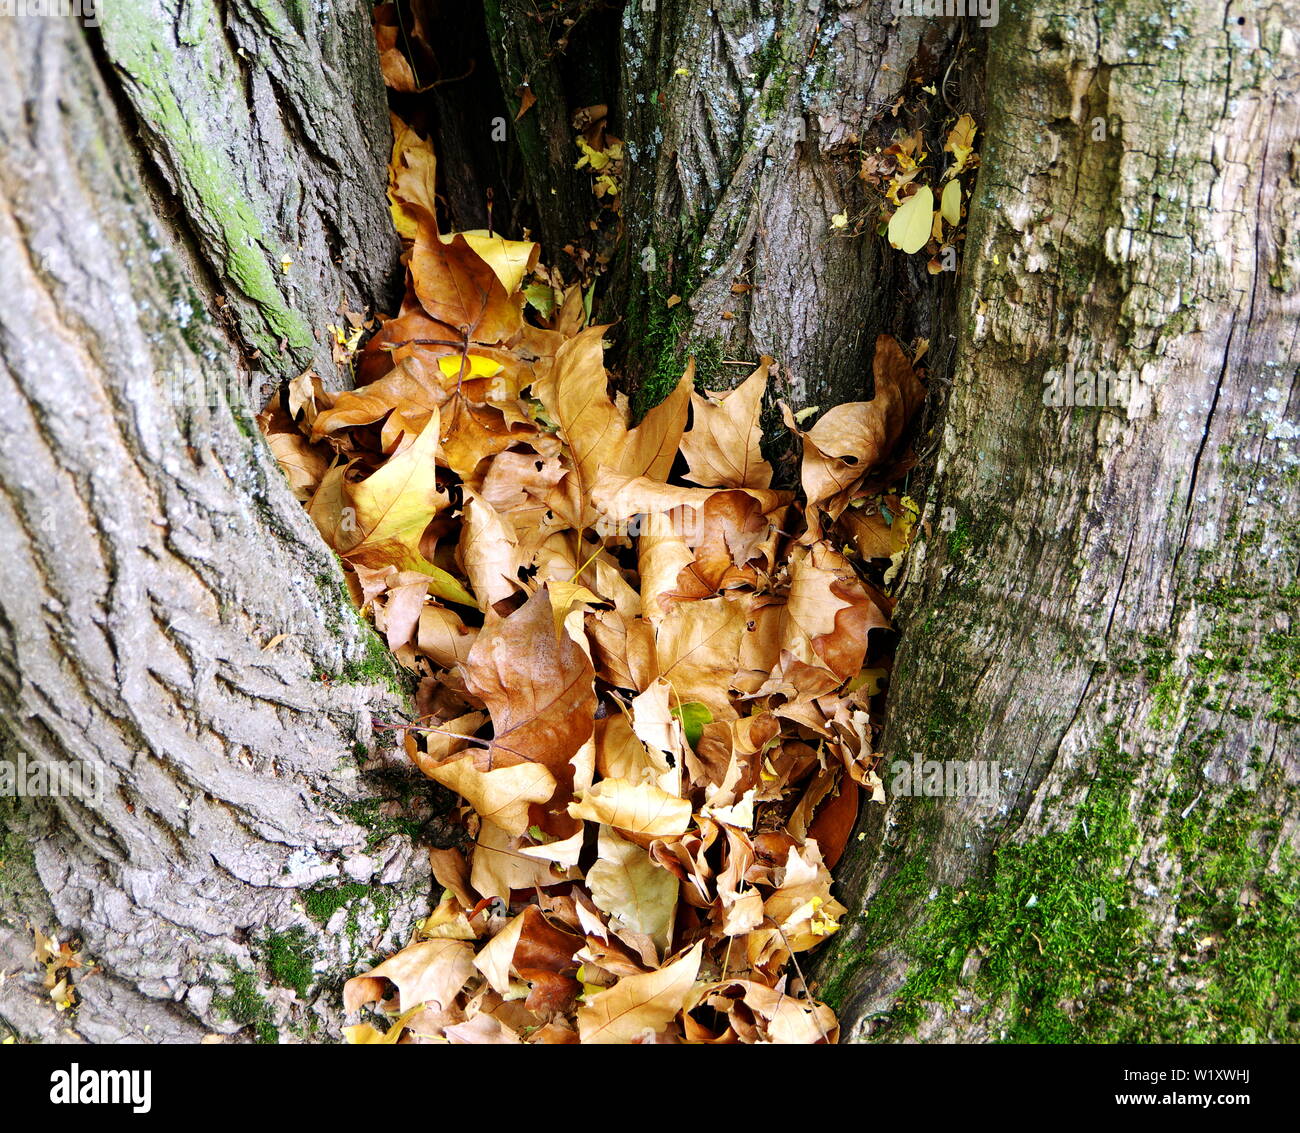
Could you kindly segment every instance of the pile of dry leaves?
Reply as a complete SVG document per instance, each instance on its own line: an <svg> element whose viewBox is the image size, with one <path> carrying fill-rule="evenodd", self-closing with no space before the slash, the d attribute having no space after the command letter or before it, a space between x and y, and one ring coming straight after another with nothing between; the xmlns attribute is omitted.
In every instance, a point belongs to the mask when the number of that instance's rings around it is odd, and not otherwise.
<svg viewBox="0 0 1300 1133"><path fill-rule="evenodd" d="M431 852L443 897L409 946L345 987L349 1012L374 1004L389 1018L385 1032L365 1022L348 1029L351 1042L834 1042L836 1018L804 989L796 957L836 932L842 914L829 871L844 850L862 797L881 796L872 756L875 708L892 650L891 599L871 581L902 555L915 514L887 491L904 465L895 452L925 391L893 338L877 341L874 400L831 408L806 433L784 412L803 443L802 492L776 490L760 448L759 417L770 359L725 397L696 392L689 369L670 396L633 429L624 398L610 395L600 326L589 326L579 288L555 295L536 266L537 246L484 233L439 234L435 219L433 153L409 131L400 133L390 184L399 230L411 237L407 294L400 314L382 324L356 359L357 389L333 394L305 375L262 414L262 426L300 498L346 566L354 595L401 662L424 676L404 747L419 769L463 798L464 849Z"/></svg>

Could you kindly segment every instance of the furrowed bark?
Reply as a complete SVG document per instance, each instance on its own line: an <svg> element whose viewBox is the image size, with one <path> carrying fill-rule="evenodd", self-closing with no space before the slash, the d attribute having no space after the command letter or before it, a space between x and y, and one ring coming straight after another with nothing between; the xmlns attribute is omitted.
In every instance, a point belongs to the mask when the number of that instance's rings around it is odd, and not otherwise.
<svg viewBox="0 0 1300 1133"><path fill-rule="evenodd" d="M522 192L537 219L536 239L541 240L548 263L564 264L567 259L561 252L566 244L581 244L589 236L589 223L596 210L589 175L574 168L580 155L571 123L574 112L600 98L600 92L568 80L562 67L574 27L562 21L564 9L544 13L530 0L486 0L483 6L487 35L511 121L506 128L523 165ZM522 109L526 89L536 98L531 109ZM613 42L603 42L597 50L613 50ZM612 89L602 97L612 101ZM575 11L579 18L583 16L580 5Z"/></svg>
<svg viewBox="0 0 1300 1133"><path fill-rule="evenodd" d="M263 357L263 367L278 375L313 365L327 379L335 374L322 314L335 315L341 304L356 311L391 305L400 294L396 235L384 205L384 177L391 137L367 4L349 0L328 11L272 0L196 0L105 0L98 35L115 84L130 104L151 163L162 177L160 207L191 234L193 251L224 301L238 338Z"/></svg>
<svg viewBox="0 0 1300 1133"><path fill-rule="evenodd" d="M910 123L890 113L897 94L914 92L913 76L933 83L957 47L957 28L950 22L894 18L887 0L853 4L714 5L701 0L668 0L654 5L626 4L623 19L623 91L628 179L624 211L627 233L617 294L626 307L625 339L629 368L646 404L670 390L693 354L700 384L719 389L747 376L746 366L768 353L781 365L772 390L796 407L831 405L868 396L874 339L882 331L933 338L939 365L948 355L932 314L943 293L874 235L881 201L858 177L860 158ZM852 220L848 231L833 229L830 218L843 212Z"/></svg>
<svg viewBox="0 0 1300 1133"><path fill-rule="evenodd" d="M240 359L268 308L231 299L245 343L232 345L210 319L190 267L198 255L225 281L221 257L230 251L197 220L188 246L153 209L116 106L80 28L68 19L0 21L0 275L7 289L0 315L0 539L5 548L0 596L0 726L5 760L50 769L95 767L102 790L67 797L3 800L0 888L0 1019L16 1033L49 1041L191 1041L212 1030L262 1038L337 1034L337 981L374 953L397 946L428 900L428 865L388 817L373 775L361 766L377 750L373 720L404 708L389 659L349 606L339 569L285 483L251 418L260 380ZM310 328L300 353L263 351L278 377L313 356L316 329L331 317L337 283L351 274L354 299L378 294L389 266L377 248L361 249L339 272L323 258L313 283L269 300ZM77 940L97 970L73 972L80 1007L58 1015L31 960L33 930ZM279 219L300 232L304 256L325 255L327 235L304 218L329 195L320 180ZM281 137L282 175L331 166L325 152L304 153ZM328 96L383 107L364 81L370 67ZM120 7L103 12L105 41L121 35ZM338 222L369 225L385 207L379 192L367 212ZM269 268L277 245L243 246ZM352 165L378 178L365 145ZM182 200L200 190L175 169Z"/></svg>
<svg viewBox="0 0 1300 1133"><path fill-rule="evenodd" d="M889 790L893 761L975 759L998 765L999 798L896 797L865 812L863 850L842 868L841 887L855 915L820 962L820 990L840 1007L848 1036L960 1040L1297 1041L1297 675L1297 511L1300 420L1296 343L1299 185L1296 45L1280 10L1259 2L1158 14L1135 2L1086 5L1068 16L1005 1L990 43L987 135L964 259L960 339L939 467L909 571L880 771ZM1070 362L1079 370L1140 371L1155 400L1152 414L1130 418L1123 408L1046 408L1043 375Z"/></svg>

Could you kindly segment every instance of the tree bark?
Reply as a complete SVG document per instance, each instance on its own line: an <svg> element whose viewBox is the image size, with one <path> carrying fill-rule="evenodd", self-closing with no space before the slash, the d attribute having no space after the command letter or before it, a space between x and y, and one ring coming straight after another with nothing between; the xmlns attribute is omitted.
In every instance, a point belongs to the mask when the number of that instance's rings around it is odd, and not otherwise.
<svg viewBox="0 0 1300 1133"><path fill-rule="evenodd" d="M1107 2L1064 14L1003 9L990 43L987 138L972 211L960 305L959 342L940 459L908 575L881 768L888 791L894 761L977 759L997 764L1000 798L895 797L867 811L862 849L840 882L855 917L820 963L821 990L840 1008L848 1037L984 1040L1296 1041L1297 647L1297 256L1296 205L1300 197L1296 46L1278 9L1252 2L1223 10L1191 5L1156 21L1147 5ZM1044 406L1044 374L1072 363L1078 370L1141 370L1154 411Z"/></svg>
<svg viewBox="0 0 1300 1133"><path fill-rule="evenodd" d="M958 48L955 24L893 17L889 0L830 4L716 5L706 0L666 0L624 6L622 52L628 186L624 209L627 237L616 294L625 305L628 363L644 403L653 403L677 382L689 354L696 359L697 381L713 389L735 384L764 353L780 364L772 393L799 407L832 405L870 395L871 356L879 332L935 339L937 365L947 360L947 342L936 334L935 315L946 295L873 236L880 200L858 178L861 155L894 141L895 132L915 124L890 113L897 95L916 89L913 80L935 83ZM831 226L837 213L851 219L846 231Z"/></svg>
<svg viewBox="0 0 1300 1133"><path fill-rule="evenodd" d="M335 370L321 315L393 302L400 294L396 234L382 202L390 138L384 92L379 78L368 4L346 0L335 15L276 0L219 3L215 0L107 0L100 22L101 46L113 87L128 100L151 164L162 178L155 196L196 257L195 270L212 282L242 342L265 359L264 368L277 375L312 364L326 378Z"/></svg>
<svg viewBox="0 0 1300 1133"><path fill-rule="evenodd" d="M252 423L263 367L275 380L329 359L322 332L340 298L371 306L384 296L395 249L381 187L387 122L363 8L288 22L264 4L187 5L185 19L154 20L164 9L125 3L104 6L101 54L72 20L33 18L0 21L0 274L7 292L0 318L0 540L5 548L0 596L0 700L5 759L50 767L95 767L102 790L61 798L4 800L0 881L0 1017L12 1031L50 1041L190 1041L212 1031L288 1039L338 1021L334 980L402 937L428 905L427 862L394 829L371 770L375 714L401 712L404 698L385 653L350 608L337 563L321 542ZM77 1012L59 1016L30 961L33 930L79 940L95 971L77 973ZM118 82L138 114L143 153L129 145L130 109L112 96Z"/></svg>

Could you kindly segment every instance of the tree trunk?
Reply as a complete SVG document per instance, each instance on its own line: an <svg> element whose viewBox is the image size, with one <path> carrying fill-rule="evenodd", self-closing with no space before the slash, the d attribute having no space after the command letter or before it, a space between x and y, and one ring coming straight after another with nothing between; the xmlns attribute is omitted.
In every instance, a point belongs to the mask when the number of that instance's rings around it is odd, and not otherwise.
<svg viewBox="0 0 1300 1133"><path fill-rule="evenodd" d="M889 0L760 6L683 0L541 8L496 0L468 13L428 0L425 12L467 25L435 40L439 73L427 103L457 228L508 216L534 226L554 263L566 245L599 252L588 175L574 172L573 112L602 101L624 146L622 237L597 314L618 321L626 375L647 405L695 358L702 386L731 385L763 353L780 364L773 392L797 408L865 398L876 333L926 341L938 460L914 479L929 496L906 576L881 769L890 801L867 806L839 873L849 916L814 972L852 1039L1297 1039L1296 798L1296 347L1299 175L1294 40L1275 7L1158 16L1131 0L1051 15L1003 2L1000 21L894 18ZM102 768L102 796L0 800L0 963L0 1021L42 1039L178 1041L218 1029L268 1039L336 1035L336 980L400 940L428 902L427 868L408 835L430 807L386 761L374 725L405 707L390 661L348 604L337 569L250 422L258 390L311 366L336 379L326 327L348 309L392 308L397 251L383 190L388 124L364 6L333 14L268 0L115 0L87 38L68 20L0 22L0 401L4 758ZM933 155L959 110L974 113L985 141L960 272L934 275L875 235L881 200L857 177L861 157L918 128ZM1044 375L1064 368L1142 372L1154 411L1044 405ZM31 929L77 935L100 970L76 980L82 1003L70 1028L31 972ZM892 772L916 759L996 763L998 798L906 796ZM458 80L460 50L478 79L494 61L502 98ZM503 105L510 125L499 163L483 157ZM525 81L539 100L517 120Z"/></svg>
<svg viewBox="0 0 1300 1133"><path fill-rule="evenodd" d="M799 406L828 405L869 395L872 349L879 332L932 339L935 365L946 365L952 349L941 329L956 293L952 278L930 283L923 266L902 262L862 231L873 229L880 201L857 176L862 154L890 143L901 126L938 131L938 123L900 119L890 112L898 94L947 74L956 90L966 40L955 25L893 18L890 0L835 6L786 3L764 7L691 0L633 0L622 6L621 27L580 6L573 24L518 0L489 0L488 25L512 113L526 77L538 102L514 124L543 243L551 251L587 238L593 212L587 177L575 174L572 115L590 101L608 103L614 132L624 138L622 237L597 309L600 319L614 323L626 382L643 410L672 389L693 356L698 383L707 388L726 388L744 377L765 353L778 361L772 393ZM612 76L590 60L621 58L621 71ZM848 232L832 226L837 213L851 218Z"/></svg>
<svg viewBox="0 0 1300 1133"><path fill-rule="evenodd" d="M832 405L870 395L871 355L879 332L931 338L933 315L944 295L873 236L879 202L858 176L861 155L890 143L904 122L888 112L896 97L919 81L936 82L957 50L954 25L892 18L890 0L853 4L716 5L707 0L665 0L657 5L627 4L623 24L623 99L628 161L626 252L620 266L630 368L647 404L670 390L693 354L698 381L710 389L735 384L764 353L780 364L772 392L799 407ZM837 213L850 219L844 230L831 225Z"/></svg>
<svg viewBox="0 0 1300 1133"><path fill-rule="evenodd" d="M972 759L995 763L1002 783L998 798L897 797L868 811L861 852L841 878L847 903L861 912L821 961L822 989L840 1009L850 1035L960 1040L1297 1041L1297 957L1297 555L1297 204L1300 194L1296 45L1276 7L1182 8L1175 24L1130 0L1063 14L1004 10L989 44L987 135L965 256L956 365L924 542L913 551L883 751L886 790L896 761ZM1044 375L1072 363L1077 370L1140 371L1154 410L1045 407Z"/></svg>
<svg viewBox="0 0 1300 1133"><path fill-rule="evenodd" d="M397 941L428 904L427 865L389 817L373 772L359 770L376 748L373 714L401 710L404 698L386 654L350 608L338 566L292 495L251 419L263 381L330 364L324 329L340 300L371 307L385 295L396 252L381 186L388 125L364 8L292 20L272 4L186 5L184 15L123 0L103 8L102 46L94 50L72 19L0 20L0 334L0 504L3 745L9 762L92 770L96 788L71 797L3 799L0 950L0 1018L16 1032L53 1041L185 1040L246 1027L261 1040L310 1034L338 1013L333 980ZM75 980L81 1003L70 1026L31 973L32 929L78 939L97 970Z"/></svg>

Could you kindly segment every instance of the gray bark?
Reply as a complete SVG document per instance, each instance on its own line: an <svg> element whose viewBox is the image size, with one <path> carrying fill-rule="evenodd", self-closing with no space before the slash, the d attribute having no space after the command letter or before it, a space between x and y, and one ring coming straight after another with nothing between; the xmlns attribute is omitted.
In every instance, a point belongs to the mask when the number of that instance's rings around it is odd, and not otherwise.
<svg viewBox="0 0 1300 1133"><path fill-rule="evenodd" d="M747 375L746 365L769 353L780 366L772 391L796 407L832 405L870 395L871 355L879 332L934 338L934 364L945 365L949 350L932 325L952 282L930 287L913 265L905 265L874 232L881 199L858 179L860 156L890 142L905 122L889 112L897 94L915 91L912 74L934 84L957 46L955 23L894 18L887 0L809 4L793 0L774 5L714 4L701 0L666 0L653 6L626 4L623 23L623 89L628 181L624 210L627 234L618 304L626 304L629 367L646 400L654 401L671 387L693 353L702 385L722 389ZM852 221L848 231L833 229L830 218L844 212Z"/></svg>
<svg viewBox="0 0 1300 1133"><path fill-rule="evenodd" d="M374 952L400 943L413 918L428 908L427 864L407 840L358 823L381 805L363 760L377 752L374 715L401 712L404 698L383 683L392 666L373 662L373 639L348 606L340 574L251 422L249 356L256 347L277 379L311 359L341 290L355 303L376 303L391 269L391 238L367 246L359 234L383 230L382 159L386 127L373 62L332 76L334 42L359 46L368 30L359 6L342 21L317 13L306 30L276 23L259 41L276 47L231 87L201 81L164 23L150 24L147 73L137 34L144 9L106 5L103 33L113 65L103 71L74 21L35 18L0 21L0 273L7 295L0 313L0 733L8 761L97 768L103 790L75 797L7 800L1 813L0 1020L18 1033L51 1041L190 1040L212 1031L288 1039L336 1019L332 983ZM81 1006L58 1016L30 959L33 930L79 940L95 971L73 973ZM180 210L154 209L112 85L120 77L141 108L144 141L176 188ZM239 284L233 262L261 259L269 272L289 232L296 264L311 271L300 287L277 278L275 296ZM178 42L203 41L213 55L231 46L204 5L191 5ZM264 348L279 311L308 329L282 356ZM235 41L264 8L231 4L225 29ZM230 298L233 337L208 316L216 291ZM214 150L198 138L244 113ZM353 885L309 906L300 889ZM197 133L180 141L170 130L175 113ZM330 261L331 241L350 250L341 267ZM360 148L344 157L349 122ZM286 980L287 956L307 963Z"/></svg>
<svg viewBox="0 0 1300 1133"><path fill-rule="evenodd" d="M950 88L982 37L953 21L893 20L884 1L754 10L673 1L624 7L625 251L612 300L645 399L696 353L705 385L726 385L762 352L776 356L794 407L863 397L876 332L930 338L931 389L952 387L921 538L909 565L881 768L913 757L998 763L999 800L899 797L868 808L839 874L849 916L815 973L852 1038L1296 1039L1296 870L1296 502L1297 134L1295 45L1275 7L1153 14L1134 0L1052 15L1005 1L990 44L988 115L976 73ZM74 1039L185 1039L246 1024L290 1038L332 1018L328 981L399 938L426 901L426 871L407 842L353 822L378 793L357 771L354 744L376 751L371 716L402 707L388 690L318 677L373 668L367 637L340 596L339 575L237 403L262 372L278 379L327 354L319 333L338 303L378 304L391 277L393 245L381 189L386 127L362 9L335 17L248 3L155 8L110 4L94 56L73 27L42 20L0 24L0 266L10 299L0 310L0 627L4 757L103 766L104 798L4 805L0 828L0 1019L24 1035ZM829 216L871 217L876 204L855 179L858 150L890 141L892 98L916 77L974 111L987 137L960 280L926 276L872 233L833 236ZM1145 372L1155 412L1044 407L1042 374L1065 366ZM29 960L31 926L81 937L102 970L82 979L74 1017L54 1013ZM318 924L298 890L347 878L382 884ZM276 940L315 951L319 970L301 996L275 972Z"/></svg>
<svg viewBox="0 0 1300 1133"><path fill-rule="evenodd" d="M896 797L866 812L864 850L848 862L840 884L855 916L820 964L821 988L840 1006L849 1038L1296 1041L1297 661L1297 437L1300 433L1296 216L1300 130L1295 40L1280 9L1261 3L1153 14L1146 4L1107 2L1060 14L1005 2L990 44L987 136L965 257L956 367L923 539L912 555L882 755L887 789L893 760L989 760L1001 768L1000 799ZM1142 370L1155 410L1132 418L1122 408L1045 408L1043 374L1070 364L1089 370Z"/></svg>
<svg viewBox="0 0 1300 1133"><path fill-rule="evenodd" d="M396 235L382 204L390 134L367 5L353 0L316 8L274 0L219 3L215 0L108 0L100 5L102 47L116 88L128 99L151 163L159 172L158 204L185 237L199 269L221 295L238 336L273 374L313 364L327 379L334 371L321 314L334 314L342 303L357 310L400 295Z"/></svg>

